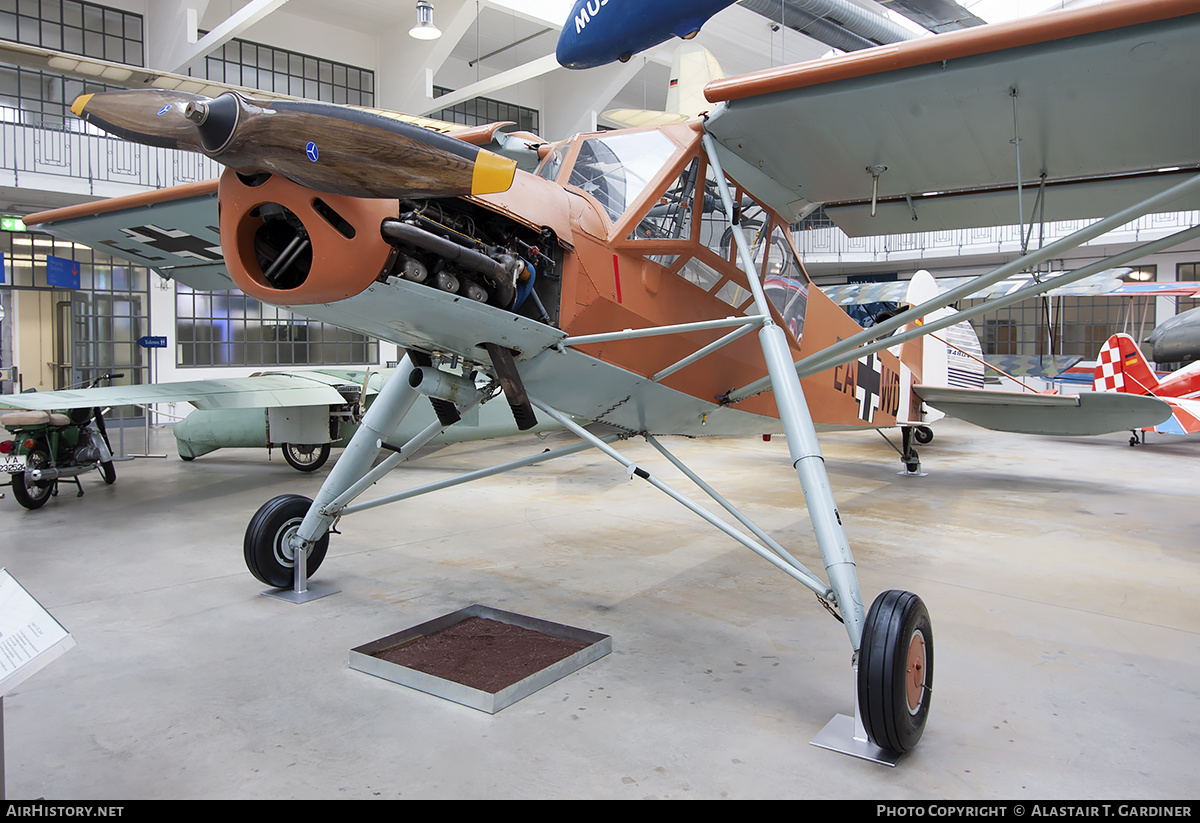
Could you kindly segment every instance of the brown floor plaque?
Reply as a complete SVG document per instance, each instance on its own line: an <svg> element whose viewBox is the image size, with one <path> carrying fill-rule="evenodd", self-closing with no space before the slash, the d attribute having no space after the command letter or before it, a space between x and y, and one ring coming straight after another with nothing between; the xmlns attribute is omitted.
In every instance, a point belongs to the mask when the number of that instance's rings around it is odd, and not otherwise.
<svg viewBox="0 0 1200 823"><path fill-rule="evenodd" d="M610 652L611 637L477 605L350 650L350 667L484 711L494 713Z"/></svg>

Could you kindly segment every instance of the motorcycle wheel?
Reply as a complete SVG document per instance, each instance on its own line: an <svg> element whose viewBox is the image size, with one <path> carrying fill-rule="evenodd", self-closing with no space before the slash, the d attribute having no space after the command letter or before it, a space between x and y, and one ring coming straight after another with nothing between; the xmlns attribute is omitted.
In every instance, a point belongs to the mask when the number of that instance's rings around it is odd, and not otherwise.
<svg viewBox="0 0 1200 823"><path fill-rule="evenodd" d="M314 445L284 443L282 447L283 456L288 464L295 469L302 472L312 472L322 467L330 457L331 447L329 443Z"/></svg>
<svg viewBox="0 0 1200 823"><path fill-rule="evenodd" d="M110 485L114 483L116 479L115 467L112 461L100 462L98 465L99 469L105 484Z"/></svg>
<svg viewBox="0 0 1200 823"><path fill-rule="evenodd" d="M34 510L44 505L52 496L54 488L54 481L32 482L27 480L24 472L13 475L12 482L13 494L18 503L27 509ZM48 467L50 463L49 452L42 446L37 446L26 454L26 468L35 468Z"/></svg>

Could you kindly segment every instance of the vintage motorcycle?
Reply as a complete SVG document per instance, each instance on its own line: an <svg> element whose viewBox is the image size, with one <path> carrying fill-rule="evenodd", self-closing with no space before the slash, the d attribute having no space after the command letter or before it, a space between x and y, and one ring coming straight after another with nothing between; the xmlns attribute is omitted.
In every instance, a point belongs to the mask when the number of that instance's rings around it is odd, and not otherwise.
<svg viewBox="0 0 1200 823"><path fill-rule="evenodd" d="M84 495L78 476L97 468L105 483L112 484L116 478L112 450L107 438L102 410L98 408L79 408L64 413L41 411L15 411L0 416L0 423L11 435L12 439L0 441L0 473L9 473L14 497L26 509L38 509L57 493L59 480L70 480L76 484L79 496ZM104 374L86 384L83 388L92 388L125 375L121 374Z"/></svg>

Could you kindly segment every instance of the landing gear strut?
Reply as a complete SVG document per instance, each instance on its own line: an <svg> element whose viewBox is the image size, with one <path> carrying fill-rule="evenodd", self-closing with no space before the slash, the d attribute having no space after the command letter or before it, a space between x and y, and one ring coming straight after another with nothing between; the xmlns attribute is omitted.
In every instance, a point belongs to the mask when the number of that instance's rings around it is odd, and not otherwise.
<svg viewBox="0 0 1200 823"><path fill-rule="evenodd" d="M932 431L925 427L919 427L903 426L902 431L902 444L901 459L905 468L904 474L911 475L919 475L921 471L919 455L913 443L914 439L918 442L926 443L932 441ZM929 432L929 439L922 439L923 435L919 432L923 429Z"/></svg>

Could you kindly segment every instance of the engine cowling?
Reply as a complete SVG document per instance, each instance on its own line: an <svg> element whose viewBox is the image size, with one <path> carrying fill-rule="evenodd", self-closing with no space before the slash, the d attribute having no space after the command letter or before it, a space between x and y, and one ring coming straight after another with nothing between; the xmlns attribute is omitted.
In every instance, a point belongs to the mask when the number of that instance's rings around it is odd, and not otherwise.
<svg viewBox="0 0 1200 823"><path fill-rule="evenodd" d="M268 303L288 305L332 303L364 291L388 265L393 249L379 234L383 219L398 217L399 203L395 200L356 198L313 191L274 174L247 176L228 169L222 175L218 191L222 246L229 273L237 287L248 295Z"/></svg>

